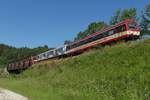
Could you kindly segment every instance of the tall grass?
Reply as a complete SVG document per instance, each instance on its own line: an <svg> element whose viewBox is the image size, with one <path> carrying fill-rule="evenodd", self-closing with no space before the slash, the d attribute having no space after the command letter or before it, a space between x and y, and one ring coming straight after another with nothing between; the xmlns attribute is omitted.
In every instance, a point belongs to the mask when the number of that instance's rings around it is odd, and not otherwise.
<svg viewBox="0 0 150 100"><path fill-rule="evenodd" d="M92 50L83 54L79 56L63 59L51 61L44 62L33 66L28 70L19 75L11 75L5 78L0 78L0 87L7 88L22 94L26 96L31 100L150 100L150 40L147 40L140 43L133 42L125 43L118 44L114 46L106 46L105 48L101 49Z"/></svg>

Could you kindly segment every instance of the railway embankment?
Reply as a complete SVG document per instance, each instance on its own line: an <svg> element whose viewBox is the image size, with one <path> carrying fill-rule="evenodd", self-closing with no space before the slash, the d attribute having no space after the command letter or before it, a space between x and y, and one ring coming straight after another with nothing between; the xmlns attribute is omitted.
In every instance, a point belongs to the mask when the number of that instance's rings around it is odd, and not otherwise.
<svg viewBox="0 0 150 100"><path fill-rule="evenodd" d="M0 87L6 88L21 94L27 97L31 100L150 100L150 44L150 40L143 40L145 41L137 42L119 43L113 46L107 46L101 49L94 49L87 52L81 55L74 57L69 57L69 58L52 61L48 61L42 62L31 67L29 69L18 75L10 75L5 78L5 77L0 78Z"/></svg>
<svg viewBox="0 0 150 100"><path fill-rule="evenodd" d="M3 75L4 77L8 75L9 74L6 67L4 68L0 68L0 74L1 78Z"/></svg>

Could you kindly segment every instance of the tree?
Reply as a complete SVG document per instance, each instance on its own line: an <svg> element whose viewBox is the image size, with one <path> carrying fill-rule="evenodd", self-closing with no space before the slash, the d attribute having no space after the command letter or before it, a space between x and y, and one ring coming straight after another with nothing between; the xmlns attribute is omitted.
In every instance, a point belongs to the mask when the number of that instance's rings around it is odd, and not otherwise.
<svg viewBox="0 0 150 100"><path fill-rule="evenodd" d="M150 27L150 4L148 4L144 9L142 12L141 21L140 25L142 29L143 32L148 31Z"/></svg>
<svg viewBox="0 0 150 100"><path fill-rule="evenodd" d="M111 18L110 24L113 25L119 22L120 22L121 13L121 9L119 9L114 13L116 14L112 17Z"/></svg>
<svg viewBox="0 0 150 100"><path fill-rule="evenodd" d="M49 49L47 45L45 45L42 47L33 48L33 49L25 47L19 48L12 47L7 45L1 44L0 45L0 65L4 65L10 63L19 61L27 58L33 55L36 55L43 52L47 51Z"/></svg>
<svg viewBox="0 0 150 100"><path fill-rule="evenodd" d="M133 19L137 20L137 16L136 9L134 8L130 8L132 9L126 9L122 11L121 18L120 20L122 21L126 19Z"/></svg>
<svg viewBox="0 0 150 100"><path fill-rule="evenodd" d="M110 24L113 25L117 23L125 20L126 19L133 19L137 20L137 17L136 8L129 8L131 9L126 9L122 10L120 9L115 12L114 16L111 17Z"/></svg>

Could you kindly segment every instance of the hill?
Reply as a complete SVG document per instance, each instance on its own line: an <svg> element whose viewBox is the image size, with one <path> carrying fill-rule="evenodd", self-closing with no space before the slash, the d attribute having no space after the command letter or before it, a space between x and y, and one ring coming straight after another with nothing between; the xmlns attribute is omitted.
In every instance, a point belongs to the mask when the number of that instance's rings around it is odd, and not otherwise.
<svg viewBox="0 0 150 100"><path fill-rule="evenodd" d="M21 74L19 75L11 75L6 77L0 78L0 87L6 88L22 94L30 98L30 100L150 100L150 52L150 40L146 40L142 42L136 42L120 43L116 45L112 46L107 46L102 49L91 50L79 56L63 59L50 61L46 61L35 65Z"/></svg>

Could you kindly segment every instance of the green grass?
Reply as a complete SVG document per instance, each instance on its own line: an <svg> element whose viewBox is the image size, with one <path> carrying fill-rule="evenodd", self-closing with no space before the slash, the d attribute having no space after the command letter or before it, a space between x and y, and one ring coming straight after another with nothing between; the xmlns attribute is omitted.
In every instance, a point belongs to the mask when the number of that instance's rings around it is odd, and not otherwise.
<svg viewBox="0 0 150 100"><path fill-rule="evenodd" d="M150 100L150 40L148 40L138 43L134 42L130 43L121 43L111 47L107 46L103 49L91 50L79 56L74 57L65 59L62 59L58 61L50 61L38 64L33 66L28 70L19 75L11 75L4 78L0 78L0 87L6 88L22 94L25 96L29 97L30 100Z"/></svg>

